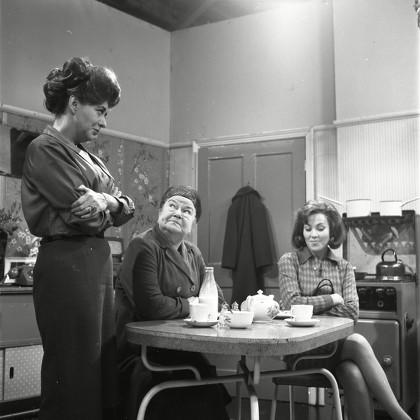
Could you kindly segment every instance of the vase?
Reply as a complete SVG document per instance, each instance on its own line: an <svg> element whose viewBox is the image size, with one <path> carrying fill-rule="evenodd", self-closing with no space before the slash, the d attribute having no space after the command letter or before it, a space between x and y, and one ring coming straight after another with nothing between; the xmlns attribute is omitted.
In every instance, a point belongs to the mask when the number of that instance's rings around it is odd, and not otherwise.
<svg viewBox="0 0 420 420"><path fill-rule="evenodd" d="M0 230L0 281L3 280L5 273L4 274L5 264L5 258L8 236L7 232L1 229Z"/></svg>

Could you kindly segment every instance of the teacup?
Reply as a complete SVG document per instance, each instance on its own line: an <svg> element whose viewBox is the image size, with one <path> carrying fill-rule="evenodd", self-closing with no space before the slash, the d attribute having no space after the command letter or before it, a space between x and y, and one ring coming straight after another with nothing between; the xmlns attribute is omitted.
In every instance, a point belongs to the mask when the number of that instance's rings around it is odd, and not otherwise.
<svg viewBox="0 0 420 420"><path fill-rule="evenodd" d="M190 309L190 315L191 321L198 322L205 322L209 321L210 309L209 305L205 303L200 303L196 302L198 303L193 303L189 305Z"/></svg>
<svg viewBox="0 0 420 420"><path fill-rule="evenodd" d="M296 321L306 321L312 318L313 310L313 305L291 305L291 308L290 313L292 317Z"/></svg>

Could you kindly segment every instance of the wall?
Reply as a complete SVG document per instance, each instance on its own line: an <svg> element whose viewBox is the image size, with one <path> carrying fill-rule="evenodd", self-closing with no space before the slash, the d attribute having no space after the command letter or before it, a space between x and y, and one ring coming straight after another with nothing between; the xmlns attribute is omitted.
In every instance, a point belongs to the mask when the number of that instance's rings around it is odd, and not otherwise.
<svg viewBox="0 0 420 420"><path fill-rule="evenodd" d="M355 0L350 2L345 0L334 0L334 50L336 74L336 112L338 121L362 117L383 115L419 109L419 30L413 2L405 0Z"/></svg>
<svg viewBox="0 0 420 420"><path fill-rule="evenodd" d="M334 70L332 16L332 3L316 0L301 2L284 2L278 10L253 15L175 32L172 36L171 55L172 76L171 89L171 108L172 114L171 143L190 141L204 141L251 134L255 135L268 132L332 123L335 118Z"/></svg>
<svg viewBox="0 0 420 420"><path fill-rule="evenodd" d="M61 66L65 60L74 56L88 56L94 64L107 65L115 70L122 88L122 101L108 116L108 128L122 132L169 144L170 104L170 33L148 24L93 0L1 0L0 43L0 102L6 104L36 112L47 113L43 105L42 85L48 72L54 67Z"/></svg>
<svg viewBox="0 0 420 420"><path fill-rule="evenodd" d="M350 3L343 0L336 0L334 4L334 18L337 121L337 159L338 185L337 198L341 201L357 198L372 198L372 210L378 211L379 201L390 199L405 201L420 195L419 168L420 147L419 140L419 31L413 6L404 0L357 0ZM403 208L420 210L419 202L413 202Z"/></svg>
<svg viewBox="0 0 420 420"><path fill-rule="evenodd" d="M363 195L373 200L373 210L378 211L378 201L385 199L407 200L419 195L419 169L420 154L418 129L419 95L419 32L413 6L405 0L359 0L355 2L310 0L303 2L285 2L278 11L262 13L176 32L172 35L171 56L172 65L171 106L172 111L171 144L180 146L171 155L171 177L188 181L194 179L189 167L178 155L192 152L191 142L196 141L199 145L228 143L236 140L251 141L268 133L282 137L286 132L300 129L308 131L307 156L307 183L308 198L324 195L343 202ZM404 208L420 210L419 201Z"/></svg>

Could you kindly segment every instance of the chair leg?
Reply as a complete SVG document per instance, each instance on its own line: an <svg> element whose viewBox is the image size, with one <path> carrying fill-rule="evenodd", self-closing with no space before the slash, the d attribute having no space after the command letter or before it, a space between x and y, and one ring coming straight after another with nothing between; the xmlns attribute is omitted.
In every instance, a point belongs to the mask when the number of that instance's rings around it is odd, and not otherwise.
<svg viewBox="0 0 420 420"><path fill-rule="evenodd" d="M349 420L347 409L347 406L344 398L343 397L344 402L343 400L343 420Z"/></svg>
<svg viewBox="0 0 420 420"><path fill-rule="evenodd" d="M289 385L289 406L290 420L295 420L294 400L294 390L293 386Z"/></svg>
<svg viewBox="0 0 420 420"><path fill-rule="evenodd" d="M271 420L275 420L276 413L277 403L278 385L275 384L273 397L271 402L270 419ZM290 420L295 420L294 401L294 393L293 386L289 386L289 412Z"/></svg>
<svg viewBox="0 0 420 420"><path fill-rule="evenodd" d="M273 397L271 402L270 419L271 420L275 420L277 404L278 385L275 384L274 387L274 392Z"/></svg>
<svg viewBox="0 0 420 420"><path fill-rule="evenodd" d="M235 419L237 420L241 420L241 402L242 404L241 398L241 394L242 382L236 382L236 415ZM241 370L240 365L240 363L238 363L237 366L237 373L239 374Z"/></svg>

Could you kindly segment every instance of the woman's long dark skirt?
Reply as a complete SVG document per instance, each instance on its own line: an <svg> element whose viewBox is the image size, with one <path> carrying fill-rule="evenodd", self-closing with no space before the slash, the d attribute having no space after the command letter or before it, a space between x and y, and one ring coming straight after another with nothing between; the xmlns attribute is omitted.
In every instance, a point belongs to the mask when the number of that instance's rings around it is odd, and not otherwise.
<svg viewBox="0 0 420 420"><path fill-rule="evenodd" d="M84 236L79 238L64 239L45 243L41 245L34 270L34 300L36 316L44 351L41 373L41 405L39 415L39 420L104 420L108 407L116 406L117 390L115 328L113 309L112 261L108 243L105 239Z"/></svg>

